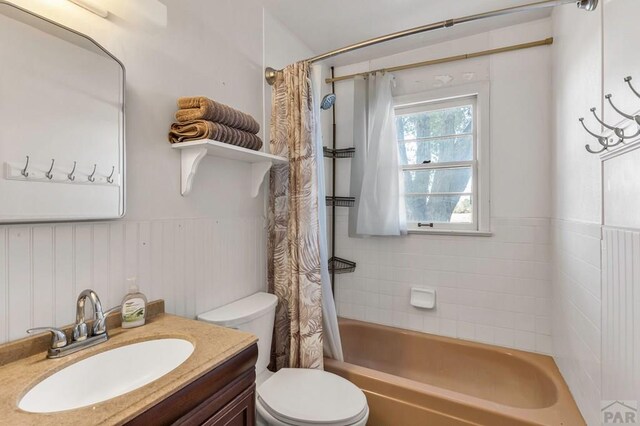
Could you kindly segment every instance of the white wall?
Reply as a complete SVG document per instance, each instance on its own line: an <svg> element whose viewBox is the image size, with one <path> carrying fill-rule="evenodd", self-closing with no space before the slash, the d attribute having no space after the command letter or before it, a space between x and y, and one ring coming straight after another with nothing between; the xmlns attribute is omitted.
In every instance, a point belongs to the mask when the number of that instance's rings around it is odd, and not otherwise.
<svg viewBox="0 0 640 426"><path fill-rule="evenodd" d="M264 65L279 70L291 63L313 56L314 54L311 50L269 12L265 8L264 13ZM269 151L268 143L270 136L270 122L272 109L271 106L271 94L272 88L263 78L264 102L265 144L267 145L264 150Z"/></svg>
<svg viewBox="0 0 640 426"><path fill-rule="evenodd" d="M396 95L424 91L440 86L439 76L450 76L454 85L475 81L491 81L491 226L494 233L493 237L452 237L416 235L395 239L378 238L354 239L347 236L346 212L338 208L337 227L337 255L358 262L355 274L340 275L337 280L337 297L339 314L348 317L539 352L551 353L550 323L550 254L549 250L550 180L549 173L551 105L551 51L548 46L396 73ZM337 69L339 75L544 39L551 35L551 20L544 19ZM352 136L353 86L351 82L337 83L338 146L347 147ZM409 306L409 290L411 286L435 287L438 292L438 308L434 311L423 311ZM348 194L349 160L339 160L338 165L338 195Z"/></svg>
<svg viewBox="0 0 640 426"><path fill-rule="evenodd" d="M264 189L256 200L249 197L250 166L246 164L208 157L202 161L189 197L180 197L180 156L167 142L167 132L175 111L175 103L178 96L205 95L251 113L263 126L263 77L264 31L278 31L276 23L263 27L263 2L258 0L205 2L197 0L138 1L106 0L102 3L113 12L107 21L65 1L16 0L17 4L91 36L121 60L127 68L127 216L124 220L104 223L80 223L9 226L0 226L0 342L22 337L27 327L44 325L63 325L72 321L76 294L84 288L96 288L108 307L117 304L126 292L125 277L139 275L141 289L152 298L165 298L169 312L192 317L198 312L213 308L265 288ZM283 52L300 44L288 36L282 38L277 46Z"/></svg>
<svg viewBox="0 0 640 426"><path fill-rule="evenodd" d="M638 37L640 33L634 18L638 15L640 4L633 0L613 0L601 3L597 13L585 13L571 7L556 8L553 17L555 42L553 60L554 95L553 178L553 235L554 269L552 290L553 308L553 336L555 359L589 425L601 424L601 400L640 400L640 367L628 361L638 355L640 339L628 325L637 321L637 303L632 295L636 293L637 280L633 279L637 266L637 231L620 229L615 226L637 227L638 207L634 200L637 196L640 177L637 165L637 152L608 160L605 166L604 193L601 158L584 151L584 145L589 143L595 148L597 142L583 131L577 122L578 117L587 116L586 122L596 133L601 130L589 112L589 108L597 106L599 115L604 110L605 120L614 125L621 119L607 106L603 108L605 93L612 93L617 104L631 113L638 110L638 101L621 80L628 75L637 76L640 60L630 52L628 41ZM612 227L602 228L602 222Z"/></svg>

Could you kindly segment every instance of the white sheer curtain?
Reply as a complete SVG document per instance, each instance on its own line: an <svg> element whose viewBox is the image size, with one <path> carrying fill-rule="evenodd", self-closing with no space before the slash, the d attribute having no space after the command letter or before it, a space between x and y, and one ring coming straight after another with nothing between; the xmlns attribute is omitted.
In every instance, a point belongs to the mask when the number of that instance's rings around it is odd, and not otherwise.
<svg viewBox="0 0 640 426"><path fill-rule="evenodd" d="M356 197L356 206L350 214L350 235L369 235L390 236L407 234L406 217L403 197L404 191L398 159L395 118L392 93L393 75L386 73L377 73L366 80L356 79L354 86L354 144L356 151L352 164L351 183L351 195Z"/></svg>
<svg viewBox="0 0 640 426"><path fill-rule="evenodd" d="M325 201L326 190L325 185L325 174L323 154L323 143L320 106L322 95L321 89L323 84L322 67L318 65L313 65L311 74L312 78L312 97L315 128L314 133L314 140L318 157L317 165L318 187L318 198L319 212L318 216L320 231L320 247L322 291L323 336L324 355L343 362L343 355L336 310L328 267L327 229Z"/></svg>

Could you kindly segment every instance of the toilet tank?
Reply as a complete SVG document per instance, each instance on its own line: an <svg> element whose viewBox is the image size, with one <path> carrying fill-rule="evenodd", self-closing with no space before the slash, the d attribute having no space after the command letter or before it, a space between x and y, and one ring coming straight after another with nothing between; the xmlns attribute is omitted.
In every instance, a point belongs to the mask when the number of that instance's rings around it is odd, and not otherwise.
<svg viewBox="0 0 640 426"><path fill-rule="evenodd" d="M274 294L260 292L215 309L198 315L196 319L220 326L232 328L251 333L258 337L258 359L256 365L256 374L259 375L266 370L269 362L274 321L277 298Z"/></svg>

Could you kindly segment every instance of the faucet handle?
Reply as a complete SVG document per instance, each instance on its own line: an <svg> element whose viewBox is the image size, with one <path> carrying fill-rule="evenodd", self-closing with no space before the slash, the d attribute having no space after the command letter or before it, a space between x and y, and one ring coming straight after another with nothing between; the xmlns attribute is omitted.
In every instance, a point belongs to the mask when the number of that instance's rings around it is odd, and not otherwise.
<svg viewBox="0 0 640 426"><path fill-rule="evenodd" d="M107 329L106 328L106 322L108 317L111 313L116 312L121 310L121 305L118 305L104 312L103 313L103 317L99 319L96 319L93 325L93 335L100 335L106 333Z"/></svg>
<svg viewBox="0 0 640 426"><path fill-rule="evenodd" d="M32 328L27 330L27 333L31 334L35 333L48 332L52 332L51 341L51 349L56 349L61 348L67 345L67 338L65 333L61 330L57 328L53 327L38 327Z"/></svg>
<svg viewBox="0 0 640 426"><path fill-rule="evenodd" d="M82 322L76 324L73 329L73 335L72 333L73 340L74 342L83 341L87 339L88 337L88 327L86 323L87 322Z"/></svg>

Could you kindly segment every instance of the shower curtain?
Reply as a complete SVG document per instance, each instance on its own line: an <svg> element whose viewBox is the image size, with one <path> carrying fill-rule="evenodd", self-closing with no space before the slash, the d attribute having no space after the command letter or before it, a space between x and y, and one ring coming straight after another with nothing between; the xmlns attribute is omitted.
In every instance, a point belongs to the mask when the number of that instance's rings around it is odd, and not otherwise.
<svg viewBox="0 0 640 426"><path fill-rule="evenodd" d="M335 302L328 268L327 227L325 201L326 194L324 157L320 156L317 161L318 173L318 196L319 214L320 246L322 290L323 334L324 355L340 361L344 361L337 317ZM323 139L321 121L320 101L322 97L323 77L322 72L324 68L320 65L313 65L312 70L312 81L313 93L312 100L315 122L314 142L318 156L323 152Z"/></svg>
<svg viewBox="0 0 640 426"><path fill-rule="evenodd" d="M351 169L351 195L356 197L356 204L350 213L350 235L369 235L390 236L407 234L406 215L403 197L404 191L398 159L394 106L392 93L393 75L386 73L377 73L366 79L356 79L354 85L354 145L356 149Z"/></svg>
<svg viewBox="0 0 640 426"><path fill-rule="evenodd" d="M278 73L272 92L272 109L270 143L272 153L289 158L289 163L285 165L273 165L270 174L270 192L268 214L269 229L268 246L268 290L278 296L270 369L275 370L286 367L297 368L323 368L323 279L326 262L323 258L319 212L318 173L318 152L315 116L310 76L310 65L305 62L288 65L283 71Z"/></svg>

